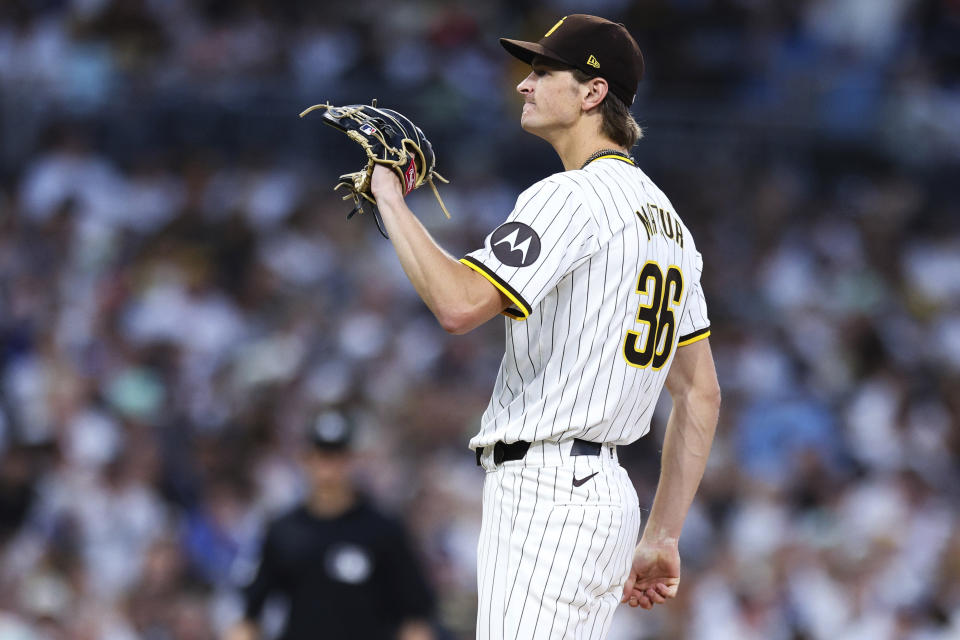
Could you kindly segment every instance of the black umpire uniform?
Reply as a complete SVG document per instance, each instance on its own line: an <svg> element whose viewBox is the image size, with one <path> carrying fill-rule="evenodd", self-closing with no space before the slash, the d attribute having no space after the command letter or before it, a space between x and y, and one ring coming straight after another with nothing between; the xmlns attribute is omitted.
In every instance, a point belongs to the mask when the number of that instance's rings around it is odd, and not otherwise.
<svg viewBox="0 0 960 640"><path fill-rule="evenodd" d="M322 490L323 482L346 482L347 499L339 502L333 513L318 513L313 495L303 504L270 524L264 541L259 569L253 581L244 589L246 621L257 621L268 597L281 594L289 601L289 614L281 636L283 640L314 640L318 638L381 639L396 638L397 631L405 621L430 619L433 611L433 595L424 578L405 530L400 521L382 514L362 495L355 493L348 477L350 426L341 414L328 413L320 416L311 432L313 447L307 465L320 465L316 474L309 469L313 493Z"/></svg>

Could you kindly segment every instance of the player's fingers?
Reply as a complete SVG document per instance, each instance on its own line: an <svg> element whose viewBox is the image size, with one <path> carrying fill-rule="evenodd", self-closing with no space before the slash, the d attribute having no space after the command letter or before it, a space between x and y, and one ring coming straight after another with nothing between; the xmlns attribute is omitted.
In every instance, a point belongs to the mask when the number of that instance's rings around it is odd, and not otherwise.
<svg viewBox="0 0 960 640"><path fill-rule="evenodd" d="M661 595L666 598L675 598L677 591L677 586L668 586L661 583L656 585L656 591Z"/></svg>
<svg viewBox="0 0 960 640"><path fill-rule="evenodd" d="M656 604L662 604L666 602L665 596L663 596L654 589L648 589L645 593L646 597L652 602Z"/></svg>
<svg viewBox="0 0 960 640"><path fill-rule="evenodd" d="M634 608L639 607L645 609L650 609L653 605L643 592L635 589L630 595L629 600L629 605Z"/></svg>
<svg viewBox="0 0 960 640"><path fill-rule="evenodd" d="M636 581L636 574L631 572L625 584L621 602L626 602L634 588Z"/></svg>
<svg viewBox="0 0 960 640"><path fill-rule="evenodd" d="M631 584L632 588L639 591L643 591L654 586L655 583L653 583L648 579L642 579L638 578Z"/></svg>

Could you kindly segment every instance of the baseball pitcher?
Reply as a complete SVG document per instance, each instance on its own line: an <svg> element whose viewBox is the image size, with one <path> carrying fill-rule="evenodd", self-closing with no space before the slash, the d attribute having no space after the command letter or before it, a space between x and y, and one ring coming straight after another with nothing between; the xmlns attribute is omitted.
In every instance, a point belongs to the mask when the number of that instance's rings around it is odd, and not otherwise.
<svg viewBox="0 0 960 640"><path fill-rule="evenodd" d="M521 192L508 218L487 236L483 246L457 261L438 246L404 202L404 194L435 176L433 151L420 130L394 112L368 107L326 108L324 117L366 147L370 160L365 170L341 179L358 204L372 203L411 283L446 331L463 334L502 313L506 320L505 354L479 432L469 443L486 474L478 565L477 639L604 638L618 602L648 609L676 595L680 579L679 534L705 468L718 416L720 394L708 338L711 331L700 281L703 264L693 236L664 194L628 155L642 133L629 111L645 66L637 43L622 25L589 15L569 15L558 21L536 42L500 39L508 53L531 65L532 72L516 87L523 99L520 127L552 144L565 168ZM653 409L665 384L673 402L663 448L659 485L639 544L640 513L636 491L618 460L616 450L648 433Z"/></svg>

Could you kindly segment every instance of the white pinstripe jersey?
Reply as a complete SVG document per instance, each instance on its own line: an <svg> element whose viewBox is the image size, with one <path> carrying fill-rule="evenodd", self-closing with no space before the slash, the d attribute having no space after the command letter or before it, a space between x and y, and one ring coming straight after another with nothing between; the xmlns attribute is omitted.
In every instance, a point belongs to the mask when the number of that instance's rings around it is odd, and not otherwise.
<svg viewBox="0 0 960 640"><path fill-rule="evenodd" d="M645 434L677 347L709 336L709 322L700 280L703 265L692 236L660 189L626 155L610 153L579 169L554 174L522 192L506 222L487 236L484 247L468 254L460 261L485 276L514 303L506 311L506 349L488 407L482 417L480 432L470 442L471 449L502 442L558 440L574 437L597 442L629 444Z"/></svg>

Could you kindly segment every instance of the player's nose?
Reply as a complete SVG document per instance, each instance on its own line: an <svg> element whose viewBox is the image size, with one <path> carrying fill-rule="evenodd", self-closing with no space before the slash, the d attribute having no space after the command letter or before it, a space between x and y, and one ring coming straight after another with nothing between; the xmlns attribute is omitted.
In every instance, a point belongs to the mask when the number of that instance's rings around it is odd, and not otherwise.
<svg viewBox="0 0 960 640"><path fill-rule="evenodd" d="M535 75L532 71L525 79L518 84L516 89L519 93L523 95L527 95L533 92L533 88L535 84Z"/></svg>

